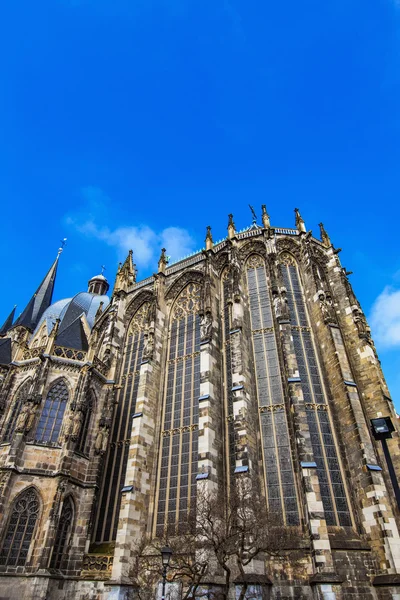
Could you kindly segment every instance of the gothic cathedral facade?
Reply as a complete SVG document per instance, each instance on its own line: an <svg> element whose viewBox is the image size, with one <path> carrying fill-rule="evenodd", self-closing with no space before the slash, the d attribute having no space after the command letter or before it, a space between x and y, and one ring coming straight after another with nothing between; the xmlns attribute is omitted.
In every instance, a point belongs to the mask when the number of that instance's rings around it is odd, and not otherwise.
<svg viewBox="0 0 400 600"><path fill-rule="evenodd" d="M290 571L277 568L271 560L261 562L270 599L381 600L400 599L399 424L367 322L330 238L321 223L321 240L313 237L296 208L296 228L273 228L263 205L262 222L237 233L231 214L226 238L215 245L208 227L204 250L170 266L164 249L155 275L138 282L131 252L118 270L112 295L103 274L90 279L88 291L52 304L59 255L16 322L12 313L0 331L0 598L51 600L74 598L97 600L137 598L131 569L137 539L161 537L167 525L184 521L194 506L200 483L215 491L224 503L237 480L250 477L260 483L266 509L280 515L284 527L291 528L301 560ZM208 583L218 585L218 577L210 573Z"/></svg>

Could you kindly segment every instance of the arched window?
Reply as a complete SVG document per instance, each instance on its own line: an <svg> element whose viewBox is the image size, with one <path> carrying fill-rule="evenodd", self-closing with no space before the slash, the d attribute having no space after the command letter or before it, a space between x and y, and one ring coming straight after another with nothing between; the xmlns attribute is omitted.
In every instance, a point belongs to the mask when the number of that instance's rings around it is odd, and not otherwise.
<svg viewBox="0 0 400 600"><path fill-rule="evenodd" d="M110 443L106 458L98 506L95 540L99 542L108 542L116 539L121 497L121 490L124 484L129 454L129 443L125 442L130 438L132 423L132 418L135 413L136 402L143 351L144 341L144 332L148 323L150 303L144 302L135 314L129 326L122 359L122 366L120 382L121 386L119 391L110 434Z"/></svg>
<svg viewBox="0 0 400 600"><path fill-rule="evenodd" d="M283 523L294 526L300 523L288 423L288 416L284 397L276 331L273 316L272 299L270 295L270 281L267 277L264 260L258 255L253 254L249 259L246 267L251 321L252 340L261 431L268 507L271 512L282 517Z"/></svg>
<svg viewBox="0 0 400 600"><path fill-rule="evenodd" d="M68 399L68 390L64 380L60 379L49 390L40 418L37 428L35 437L35 441L40 442L47 442L54 443L58 441L63 418Z"/></svg>
<svg viewBox="0 0 400 600"><path fill-rule="evenodd" d="M0 565L7 566L24 566L28 556L29 549L39 514L40 506L38 496L34 489L30 488L20 494L14 502L0 552Z"/></svg>
<svg viewBox="0 0 400 600"><path fill-rule="evenodd" d="M74 510L72 499L69 495L64 501L59 520L57 530L53 551L50 563L50 568L57 569L61 569L65 568L65 564L68 552L68 548L72 526Z"/></svg>
<svg viewBox="0 0 400 600"><path fill-rule="evenodd" d="M287 253L282 253L279 257L280 269L286 290L290 317L291 333L300 376L308 427L310 431L311 443L316 464L322 500L327 524L334 526L351 526L352 524L343 475L325 388L324 380L315 346L314 338L307 311L300 274L294 257Z"/></svg>
<svg viewBox="0 0 400 600"><path fill-rule="evenodd" d="M198 421L199 413L198 400L200 393L200 320L199 316L201 289L197 283L189 283L180 294L174 304L170 329L167 369L167 382L164 400L164 415L162 431L161 465L159 482L156 532L162 534L165 526L175 527L179 523L184 523L190 510L196 505L196 476L198 472Z"/></svg>
<svg viewBox="0 0 400 600"><path fill-rule="evenodd" d="M86 405L83 407L82 412L84 416L78 439L77 441L76 450L84 454L87 444L87 440L89 428L90 423L93 411L94 401L93 392L90 391Z"/></svg>
<svg viewBox="0 0 400 600"><path fill-rule="evenodd" d="M23 404L28 395L30 387L32 382L30 378L21 385L13 402L10 410L9 417L6 423L4 432L3 441L10 441L14 432L16 425L17 420Z"/></svg>

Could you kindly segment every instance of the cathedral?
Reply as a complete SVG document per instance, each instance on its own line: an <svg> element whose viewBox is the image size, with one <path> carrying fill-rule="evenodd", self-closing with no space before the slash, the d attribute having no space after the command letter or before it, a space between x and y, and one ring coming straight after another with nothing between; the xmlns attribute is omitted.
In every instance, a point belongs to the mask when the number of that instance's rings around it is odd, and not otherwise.
<svg viewBox="0 0 400 600"><path fill-rule="evenodd" d="M162 596L161 555L159 581L140 585L135 567L138 543L165 539L165 532L181 524L198 511L200 489L214 493L219 505L228 509L234 491L242 481L256 482L266 514L276 515L282 530L288 531L283 559L258 553L226 587L220 566L211 556L195 594L187 591L187 581L172 580L173 562L167 575L166 598L250 598L278 600L399 600L400 596L400 472L399 423L367 322L338 253L322 223L319 237L314 237L296 208L294 228L273 227L264 204L261 220L238 232L230 214L225 239L214 243L211 228L207 227L204 249L171 265L163 248L156 273L139 282L131 250L118 269L112 291L103 273L90 279L87 290L65 299L52 301L62 249L22 313L15 319L15 308L0 329L0 600L137 600L147 591L154 600ZM239 596L242 580L249 582L244 596ZM181 554L191 550L182 543Z"/></svg>

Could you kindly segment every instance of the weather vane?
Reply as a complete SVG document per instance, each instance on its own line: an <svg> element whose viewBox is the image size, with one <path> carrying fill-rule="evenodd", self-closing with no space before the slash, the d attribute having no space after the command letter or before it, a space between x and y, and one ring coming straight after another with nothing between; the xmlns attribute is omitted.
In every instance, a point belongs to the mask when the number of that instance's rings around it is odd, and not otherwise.
<svg viewBox="0 0 400 600"><path fill-rule="evenodd" d="M103 274L106 269L106 268L103 264L101 267L101 272L102 276Z"/></svg>
<svg viewBox="0 0 400 600"><path fill-rule="evenodd" d="M65 246L67 242L67 238L63 238L60 242L61 245L60 246L58 250L58 256L62 253Z"/></svg>
<svg viewBox="0 0 400 600"><path fill-rule="evenodd" d="M254 225L257 221L257 217L254 209L249 203L249 207L252 213L253 219L253 220Z"/></svg>

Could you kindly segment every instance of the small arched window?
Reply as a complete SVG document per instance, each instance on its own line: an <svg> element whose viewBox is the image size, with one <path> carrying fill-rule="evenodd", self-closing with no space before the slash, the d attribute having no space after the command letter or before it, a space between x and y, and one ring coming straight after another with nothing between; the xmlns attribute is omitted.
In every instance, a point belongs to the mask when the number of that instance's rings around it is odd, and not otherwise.
<svg viewBox="0 0 400 600"><path fill-rule="evenodd" d="M39 516L40 508L40 504L37 494L33 488L29 488L20 494L13 503L8 524L0 553L0 565L7 566L24 566L26 563L37 520Z"/></svg>
<svg viewBox="0 0 400 600"><path fill-rule="evenodd" d="M58 441L64 414L68 400L68 390L64 380L60 379L51 387L47 395L37 428L35 437L35 441L39 442L48 443L46 442L54 443Z"/></svg>
<svg viewBox="0 0 400 600"><path fill-rule="evenodd" d="M50 563L50 568L57 569L64 569L67 558L72 526L74 510L72 499L69 495L64 501L59 520L57 530L53 551Z"/></svg>
<svg viewBox="0 0 400 600"><path fill-rule="evenodd" d="M88 436L89 428L94 406L94 401L93 392L89 392L89 396L86 404L82 411L84 416L76 447L76 450L84 454L86 449Z"/></svg>
<svg viewBox="0 0 400 600"><path fill-rule="evenodd" d="M6 423L4 432L3 441L10 441L13 435L16 425L19 413L20 413L22 406L28 395L30 387L32 382L30 378L21 385L13 402L10 410L9 417Z"/></svg>

